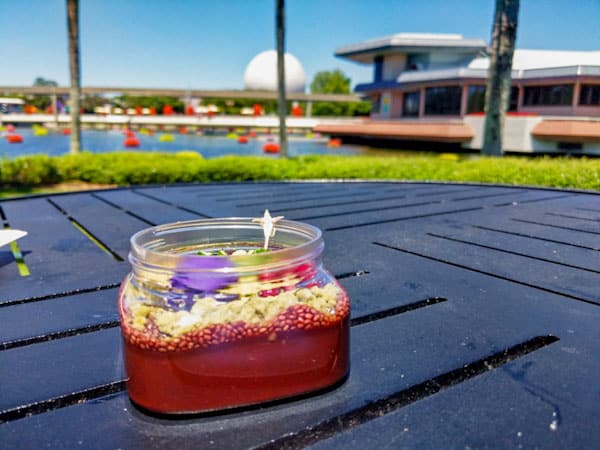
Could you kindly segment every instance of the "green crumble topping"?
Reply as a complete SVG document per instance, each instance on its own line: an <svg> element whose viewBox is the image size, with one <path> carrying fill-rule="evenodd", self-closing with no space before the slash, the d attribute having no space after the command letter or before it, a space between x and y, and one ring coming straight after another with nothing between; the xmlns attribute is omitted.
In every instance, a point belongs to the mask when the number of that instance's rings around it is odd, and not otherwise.
<svg viewBox="0 0 600 450"><path fill-rule="evenodd" d="M155 305L145 303L134 295L128 297L127 306L130 313L129 323L134 328L142 330L152 321L162 334L174 337L215 324L221 324L241 321L255 325L268 322L293 305L304 304L323 314L330 315L334 313L340 289L332 282L322 287L301 288L294 291L283 291L276 295L265 297L259 296L255 289L250 288L240 289L244 284L238 285L236 290L241 298L228 302L220 302L211 297L194 297L194 304L190 311L174 311Z"/></svg>

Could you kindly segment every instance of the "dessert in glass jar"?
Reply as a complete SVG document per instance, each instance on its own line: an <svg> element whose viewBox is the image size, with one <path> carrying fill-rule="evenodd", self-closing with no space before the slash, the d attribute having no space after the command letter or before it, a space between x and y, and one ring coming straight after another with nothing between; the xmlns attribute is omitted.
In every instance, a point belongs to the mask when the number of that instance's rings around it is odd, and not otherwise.
<svg viewBox="0 0 600 450"><path fill-rule="evenodd" d="M119 296L119 309L124 345L123 351L129 396L135 404L152 411L162 413L195 413L255 404L308 393L333 385L346 377L349 369L349 297L333 276L322 267L321 258L324 245L320 230L305 223L283 220L276 222L276 234L249 218L224 218L172 223L143 230L131 237L130 259L132 270L123 281ZM263 245L263 233L272 239Z"/></svg>

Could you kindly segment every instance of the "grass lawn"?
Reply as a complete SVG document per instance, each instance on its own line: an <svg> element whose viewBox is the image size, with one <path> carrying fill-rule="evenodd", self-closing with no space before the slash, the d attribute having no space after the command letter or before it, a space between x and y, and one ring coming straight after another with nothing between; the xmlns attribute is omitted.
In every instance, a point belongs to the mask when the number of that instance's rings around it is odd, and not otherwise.
<svg viewBox="0 0 600 450"><path fill-rule="evenodd" d="M583 189L600 191L600 159L559 157L513 157L491 158L468 155L426 154L406 156L383 156L379 157L314 155L285 159L262 157L229 156L206 160L194 152L185 152L165 154L156 153L122 152L95 154L85 152L81 154L51 157L44 155L27 156L0 161L0 183L3 187L0 196L26 194L62 190L96 189L107 185L111 187L138 184L190 182L249 181L315 179L377 179L490 183Z"/></svg>

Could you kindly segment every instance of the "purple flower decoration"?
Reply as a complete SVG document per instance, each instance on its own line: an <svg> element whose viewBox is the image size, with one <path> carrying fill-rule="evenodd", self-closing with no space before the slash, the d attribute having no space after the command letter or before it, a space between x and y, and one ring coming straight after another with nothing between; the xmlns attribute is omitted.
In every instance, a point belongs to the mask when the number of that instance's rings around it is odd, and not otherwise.
<svg viewBox="0 0 600 450"><path fill-rule="evenodd" d="M169 297L169 304L180 309L189 309L193 304L193 297L197 294L209 294L236 282L238 278L234 275L230 274L219 273L218 269L234 267L229 258L218 256L190 256L184 258L182 264L177 267L175 274L171 279L171 288L183 291L183 293L173 293Z"/></svg>

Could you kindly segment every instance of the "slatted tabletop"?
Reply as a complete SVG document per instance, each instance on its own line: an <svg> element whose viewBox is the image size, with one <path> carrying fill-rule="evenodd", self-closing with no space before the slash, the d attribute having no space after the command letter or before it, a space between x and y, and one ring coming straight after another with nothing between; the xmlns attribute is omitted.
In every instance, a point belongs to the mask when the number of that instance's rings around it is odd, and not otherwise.
<svg viewBox="0 0 600 450"><path fill-rule="evenodd" d="M247 183L159 186L25 198L0 202L2 225L29 231L18 243L29 276L21 276L11 248L0 248L0 448L313 448L598 448L600 440L600 195L580 192L492 186L386 182L311 182L307 183ZM119 284L129 269L127 258L131 234L155 224L206 217L260 216L266 207L274 214L316 225L325 232L324 264L348 291L352 302L350 378L342 385L320 394L234 412L170 419L148 415L131 405L125 389L116 301Z"/></svg>

